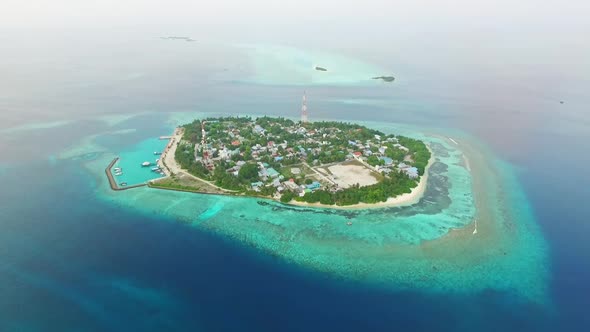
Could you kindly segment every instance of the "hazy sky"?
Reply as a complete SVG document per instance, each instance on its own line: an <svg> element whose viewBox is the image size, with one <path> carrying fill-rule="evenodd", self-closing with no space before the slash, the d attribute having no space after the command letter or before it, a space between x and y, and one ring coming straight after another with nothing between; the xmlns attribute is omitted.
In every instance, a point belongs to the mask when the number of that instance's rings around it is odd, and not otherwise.
<svg viewBox="0 0 590 332"><path fill-rule="evenodd" d="M571 26L575 25L588 27L589 2L584 0L518 0L484 0L480 1L458 0L414 0L410 1L380 0L347 1L289 0L282 1L272 0L216 0L210 1L196 0L128 0L124 1L114 0L3 0L0 6L0 26L76 26L158 24L214 24L235 22L255 24L264 22L305 24L307 20L320 20L326 23L364 22L377 19L395 21L424 23L429 22L444 22L448 24L474 23L519 24L541 23Z"/></svg>
<svg viewBox="0 0 590 332"><path fill-rule="evenodd" d="M54 112L70 107L83 107L70 102L74 97L83 95L81 85L102 82L101 89L91 86L84 89L101 95L91 100L103 101L120 93L112 82L115 77L130 75L150 69L165 72L172 63L184 68L209 64L195 60L204 53L204 49L180 55L175 53L174 61L164 62L166 54L161 51L158 36L181 35L193 37L200 42L193 45L204 45L203 41L251 43L273 43L309 49L325 49L338 52L389 68L404 82L424 78L438 83L443 76L456 82L463 78L470 79L463 89L455 89L466 94L486 96L495 86L505 84L495 95L508 95L517 86L534 91L537 95L571 95L570 99L587 95L590 78L590 0L348 0L210 0L0 0L0 44L2 55L0 68L0 113L30 103L29 109L50 109ZM50 106L49 101L66 101L75 106L62 105Z"/></svg>

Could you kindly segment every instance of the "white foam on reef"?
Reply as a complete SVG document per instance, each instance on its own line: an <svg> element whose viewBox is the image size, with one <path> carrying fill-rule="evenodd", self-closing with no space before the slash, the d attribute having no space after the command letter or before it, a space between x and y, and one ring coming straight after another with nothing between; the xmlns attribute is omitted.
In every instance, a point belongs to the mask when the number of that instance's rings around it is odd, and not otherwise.
<svg viewBox="0 0 590 332"><path fill-rule="evenodd" d="M330 209L291 207L264 199L186 193L153 189L144 187L121 192L110 191L103 169L115 155L107 152L84 164L97 178L96 194L98 198L151 216L158 215L219 233L292 262L342 278L362 280L395 289L417 289L430 292L471 294L491 289L513 292L525 299L543 303L547 302L547 247L533 218L530 206L510 165L500 163L483 147L475 144L473 138L462 138L460 134L453 133L453 137L467 143L456 146L446 139L447 135L422 134L414 127L380 123L363 123L369 127L426 140L432 147L437 161L431 170L426 195L418 204L409 207L379 210L335 211ZM478 219L478 234L473 234L473 219ZM470 172L462 161L465 155L470 159ZM429 199L443 201L429 203Z"/></svg>

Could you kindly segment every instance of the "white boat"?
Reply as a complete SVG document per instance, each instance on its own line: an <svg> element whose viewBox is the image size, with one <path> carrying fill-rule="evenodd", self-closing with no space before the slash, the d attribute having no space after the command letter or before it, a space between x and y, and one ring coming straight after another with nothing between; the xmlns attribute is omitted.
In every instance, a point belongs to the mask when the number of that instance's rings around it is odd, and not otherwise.
<svg viewBox="0 0 590 332"><path fill-rule="evenodd" d="M113 175L117 176L121 176L122 174L122 172L117 172Z"/></svg>
<svg viewBox="0 0 590 332"><path fill-rule="evenodd" d="M151 170L155 172L160 171L160 167L153 167Z"/></svg>
<svg viewBox="0 0 590 332"><path fill-rule="evenodd" d="M160 159L156 159L155 161L156 163L160 161Z"/></svg>
<svg viewBox="0 0 590 332"><path fill-rule="evenodd" d="M163 153L161 152L154 152L154 155L160 155Z"/></svg>
<svg viewBox="0 0 590 332"><path fill-rule="evenodd" d="M143 167L147 167L151 165L151 163L147 161L145 162L144 162L140 165Z"/></svg>

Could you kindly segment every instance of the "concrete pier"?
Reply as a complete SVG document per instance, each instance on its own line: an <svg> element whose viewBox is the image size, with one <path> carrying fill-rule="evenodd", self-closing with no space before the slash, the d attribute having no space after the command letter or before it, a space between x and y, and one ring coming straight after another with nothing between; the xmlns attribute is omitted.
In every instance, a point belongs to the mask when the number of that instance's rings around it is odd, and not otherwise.
<svg viewBox="0 0 590 332"><path fill-rule="evenodd" d="M119 187L113 176L111 171L113 167L119 159L119 157L116 157L108 166L105 170L106 175L109 182L109 184L112 190L117 191L121 191L135 188L140 187L146 186L146 184L140 184L129 186L123 187Z"/></svg>

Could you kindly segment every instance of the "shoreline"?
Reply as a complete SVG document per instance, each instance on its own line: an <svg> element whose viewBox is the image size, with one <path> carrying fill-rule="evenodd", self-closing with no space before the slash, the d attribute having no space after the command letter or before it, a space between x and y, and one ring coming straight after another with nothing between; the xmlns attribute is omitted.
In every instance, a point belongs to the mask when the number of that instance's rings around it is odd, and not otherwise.
<svg viewBox="0 0 590 332"><path fill-rule="evenodd" d="M284 204L302 207L306 207L327 208L347 210L381 208L396 207L400 207L412 205L418 203L423 196L427 187L428 173L430 167L433 163L435 158L430 148L428 148L431 153L431 157L425 169L424 175L421 176L417 186L413 188L410 193L405 193L395 197L389 197L385 202L369 203L360 203L352 205L345 205L341 206L337 205L327 205L319 203L313 203L301 202L293 200ZM277 201L276 199L270 198L271 199Z"/></svg>
<svg viewBox="0 0 590 332"><path fill-rule="evenodd" d="M310 203L293 200L289 202L283 202L273 197L261 197L242 194L236 195L236 192L218 187L205 180L195 176L182 169L176 162L175 157L176 148L182 137L182 129L177 126L171 136L168 144L162 154L158 164L165 171L166 177L150 181L148 187L154 189L187 192L198 194L214 194L228 196L257 198L262 199L266 199L283 204L293 206L345 210L368 209L396 207L408 206L418 203L423 196L427 186L428 174L430 168L434 161L435 157L431 149L426 145L431 154L429 161L425 169L424 175L422 175L416 187L412 188L410 193L405 193L395 197L389 197L385 202L369 203L360 203L352 205L329 205L318 203ZM161 187L156 185L159 180L166 179L174 175L180 173L187 175L197 180L220 189L227 193L211 193L194 190Z"/></svg>

